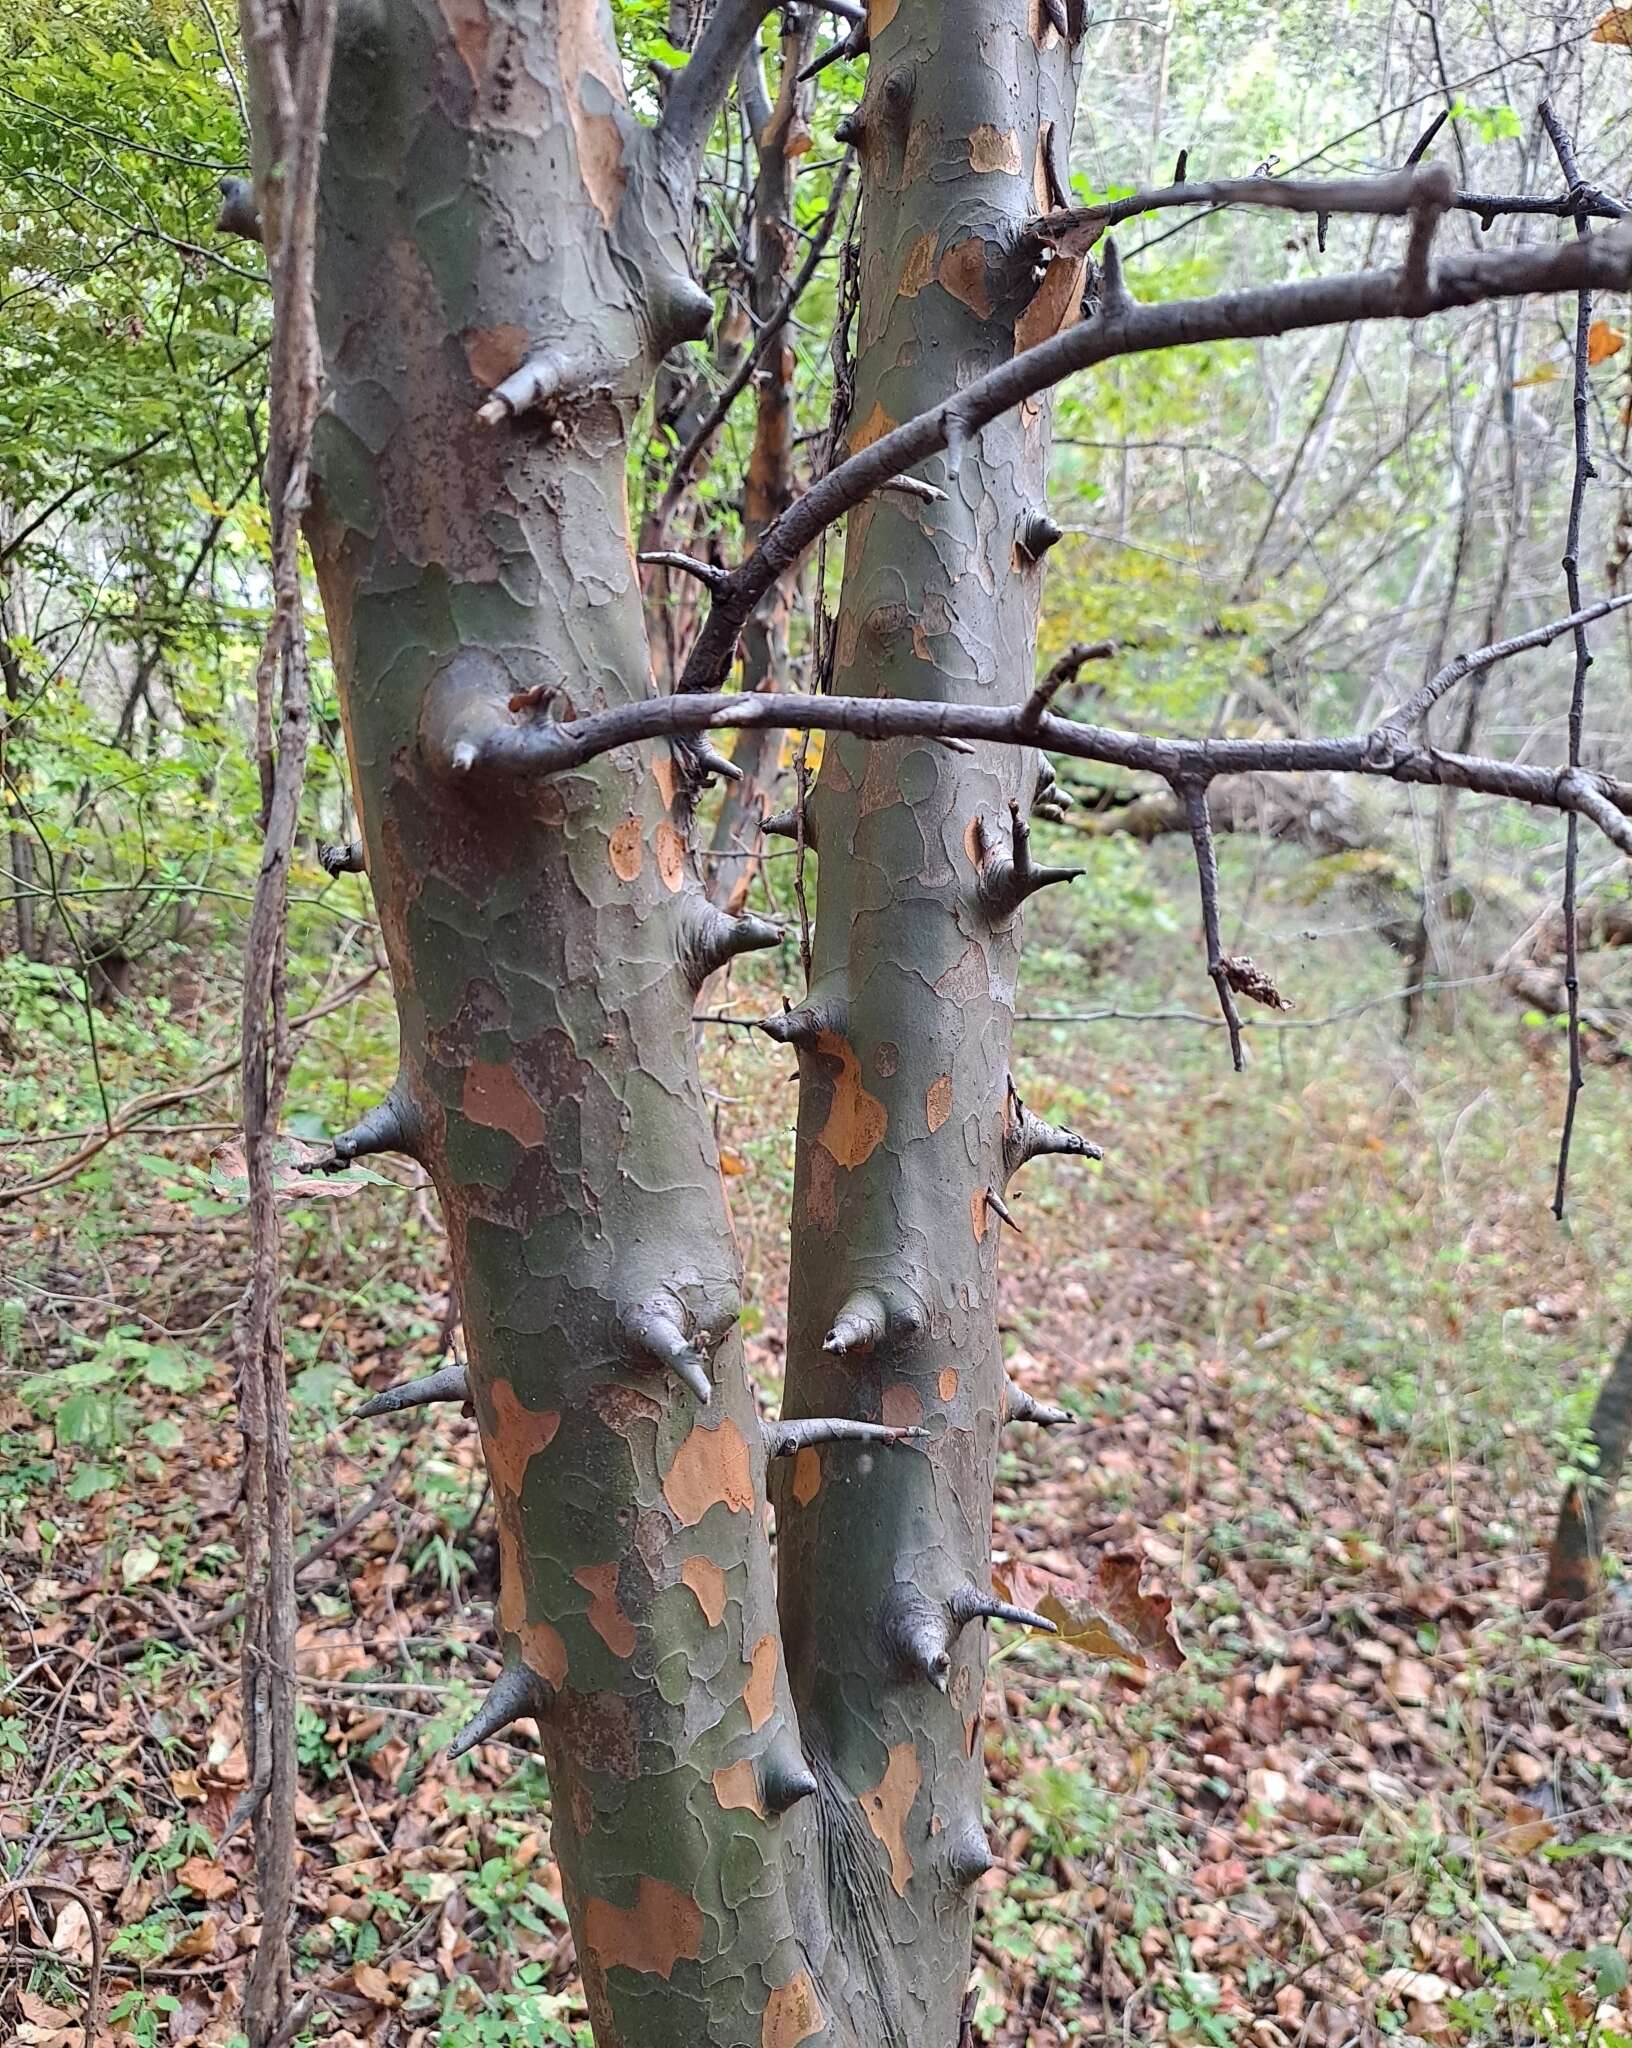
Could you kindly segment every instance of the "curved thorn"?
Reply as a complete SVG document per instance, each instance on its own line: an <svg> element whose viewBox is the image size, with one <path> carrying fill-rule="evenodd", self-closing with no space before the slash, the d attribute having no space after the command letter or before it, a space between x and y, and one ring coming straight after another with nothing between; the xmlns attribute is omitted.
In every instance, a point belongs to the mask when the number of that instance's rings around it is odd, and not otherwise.
<svg viewBox="0 0 1632 2048"><path fill-rule="evenodd" d="M731 782L743 781L743 771L708 740L699 735L694 735L677 744L676 751L680 751L695 768L696 779L701 783L715 776Z"/></svg>
<svg viewBox="0 0 1632 2048"><path fill-rule="evenodd" d="M802 835L805 846L816 847L814 820L807 812L804 818L801 834L800 807L795 805L765 816L761 828L766 835L798 840Z"/></svg>
<svg viewBox="0 0 1632 2048"><path fill-rule="evenodd" d="M449 1760L457 1760L482 1743L493 1739L520 1718L537 1718L548 1705L543 1682L518 1661L508 1664L494 1682L476 1713L447 1750Z"/></svg>
<svg viewBox="0 0 1632 2048"><path fill-rule="evenodd" d="M1017 1234L1024 1235L1023 1229L1005 1203L995 1190L988 1188L985 1193L985 1201L988 1208L1009 1228Z"/></svg>
<svg viewBox="0 0 1632 2048"><path fill-rule="evenodd" d="M700 988L709 975L739 954L780 945L786 937L784 926L753 914L732 916L698 892L687 896L682 904L679 946L683 965L694 988Z"/></svg>
<svg viewBox="0 0 1632 2048"><path fill-rule="evenodd" d="M673 1373L692 1393L700 1405L709 1405L712 1393L705 1356L687 1339L679 1319L678 1303L664 1295L632 1311L624 1320L624 1333L638 1361L657 1365Z"/></svg>
<svg viewBox="0 0 1632 2048"><path fill-rule="evenodd" d="M1052 26L1062 38L1069 39L1069 28L1064 0L1043 0L1043 10Z"/></svg>
<svg viewBox="0 0 1632 2048"><path fill-rule="evenodd" d="M1003 1147L1006 1180L1030 1160L1045 1156L1074 1156L1098 1160L1104 1158L1102 1148L1069 1128L1054 1125L1036 1116L1025 1104L1010 1079L1009 1112L1005 1127Z"/></svg>
<svg viewBox="0 0 1632 2048"><path fill-rule="evenodd" d="M397 1152L412 1157L418 1157L419 1123L400 1078L385 1098L362 1116L352 1127L333 1138L330 1157L316 1163L320 1171L335 1172L359 1158L385 1152Z"/></svg>
<svg viewBox="0 0 1632 2048"><path fill-rule="evenodd" d="M972 1586L955 1591L947 1605L954 1624L960 1629L975 1619L1000 1620L1050 1634L1058 1634L1058 1625L1039 1613L980 1593Z"/></svg>
<svg viewBox="0 0 1632 2048"><path fill-rule="evenodd" d="M867 52L869 40L865 20L848 37L830 44L799 72L799 82L804 83L813 79L834 62L861 56Z"/></svg>
<svg viewBox="0 0 1632 2048"><path fill-rule="evenodd" d="M779 1421L765 1425L766 1454L771 1458L794 1455L803 1450L840 1442L876 1442L893 1446L909 1440L922 1439L929 1433L923 1428L915 1426L895 1427L844 1418L822 1417Z"/></svg>
<svg viewBox="0 0 1632 2048"><path fill-rule="evenodd" d="M994 1866L996 1861L983 1828L978 1821L971 1820L952 1840L948 1853L948 1867L955 1884L965 1889L974 1885Z"/></svg>
<svg viewBox="0 0 1632 2048"><path fill-rule="evenodd" d="M861 1289L851 1294L843 1304L823 1342L823 1351L838 1356L872 1351L887 1335L890 1319L888 1305L881 1293L871 1289Z"/></svg>
<svg viewBox="0 0 1632 2048"><path fill-rule="evenodd" d="M1005 1382L1003 1417L1005 1423L1021 1421L1046 1425L1062 1424L1072 1420L1068 1410L1053 1404L1040 1402L1010 1379Z"/></svg>
<svg viewBox="0 0 1632 2048"><path fill-rule="evenodd" d="M817 1012L809 1008L790 1009L759 1021L756 1028L776 1042L803 1048L813 1047L827 1026Z"/></svg>
<svg viewBox="0 0 1632 2048"><path fill-rule="evenodd" d="M997 919L1012 917L1032 894L1047 886L1075 880L1085 873L1085 869L1045 866L1032 862L1030 847L1030 829L1017 801L1010 801L1011 849L1009 856L986 854L988 842L984 822L980 829L980 842L984 856L981 869L980 896L990 916Z"/></svg>
<svg viewBox="0 0 1632 2048"><path fill-rule="evenodd" d="M346 873L366 873L366 857L364 844L360 839L346 842L317 842L316 853L319 864L332 879Z"/></svg>
<svg viewBox="0 0 1632 2048"><path fill-rule="evenodd" d="M886 1596L879 1614L879 1633L887 1664L902 1678L927 1682L943 1693L947 1691L951 1665L950 1650L953 1628L949 1610L910 1585L897 1584Z"/></svg>
<svg viewBox="0 0 1632 2048"><path fill-rule="evenodd" d="M354 1419L364 1420L436 1403L467 1403L471 1400L466 1366L455 1362L433 1372L376 1393L356 1409Z"/></svg>
<svg viewBox="0 0 1632 2048"><path fill-rule="evenodd" d="M772 1754L766 1756L762 1769L762 1797L768 1814L782 1814L804 1799L815 1795L819 1789L818 1782L801 1753L795 1763Z"/></svg>
<svg viewBox="0 0 1632 2048"><path fill-rule="evenodd" d="M1018 546L1029 561L1037 562L1063 537L1064 529L1045 510L1033 510L1022 519L1017 537Z"/></svg>

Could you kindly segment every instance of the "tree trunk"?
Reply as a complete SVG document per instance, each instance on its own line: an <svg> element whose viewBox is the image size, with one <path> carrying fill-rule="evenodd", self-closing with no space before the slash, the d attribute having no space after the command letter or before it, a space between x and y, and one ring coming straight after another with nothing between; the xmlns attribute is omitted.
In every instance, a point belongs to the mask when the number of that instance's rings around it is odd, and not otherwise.
<svg viewBox="0 0 1632 2048"><path fill-rule="evenodd" d="M395 1147L421 1159L439 1189L469 1342L470 1387L500 1516L502 1671L464 1746L530 1716L548 1758L555 1840L598 2043L762 2048L773 2012L806 2010L811 1994L780 1865L780 1810L809 1790L782 1662L763 1519L765 1446L741 1356L735 1255L691 1038L692 986L732 951L772 935L709 907L690 866L687 763L630 751L535 789L494 789L468 770L481 735L544 702L559 716L645 696L651 677L625 499L626 436L633 409L666 349L705 327L710 306L685 267L686 169L627 112L604 6L354 0L341 19L320 204L318 302L330 399L314 443L319 492L307 525L328 619L367 858L399 1005L402 1067L389 1100L335 1146L339 1158Z"/></svg>
<svg viewBox="0 0 1632 2048"><path fill-rule="evenodd" d="M810 145L808 122L812 87L798 81L814 40L814 20L808 17L783 37L780 91L774 104L768 100L756 64L744 67L744 111L754 130L759 162L752 207L754 266L751 299L757 342L780 309L799 266L800 248L793 221L793 187L800 154ZM742 494L744 547L753 548L794 497L794 352L790 327L784 322L756 376L755 431ZM739 912L749 891L781 748L781 734L750 731L739 735L731 755L739 776L724 791L711 840L706 876L711 900ZM789 681L789 622L798 578L796 569L780 579L749 620L743 638L742 688L751 691L787 688Z"/></svg>
<svg viewBox="0 0 1632 2048"><path fill-rule="evenodd" d="M799 1721L821 1783L827 1870L843 1972L826 1983L859 2038L915 2047L956 2041L968 1969L976 1881L987 1868L981 1716L995 1462L1004 1401L995 1286L1003 1186L1027 1147L1007 1064L1021 899L1033 884L1024 843L1041 757L1017 747L961 754L927 742L866 743L831 734L808 812L821 870L811 989L805 1006L766 1028L797 1048L801 1070L785 1408L791 1416L845 1415L927 1431L919 1449L886 1457L850 1442L809 1451L775 1477L782 1621ZM859 114L863 235L852 451L1077 315L1081 260L1013 277L1018 232L1064 181L1075 94L1073 53L1034 0L906 0L873 8L869 82ZM1030 690L1041 574L1048 405L1010 413L933 476L944 503L888 492L851 514L837 630L835 693L1014 704Z"/></svg>
<svg viewBox="0 0 1632 2048"><path fill-rule="evenodd" d="M1588 1429L1598 1459L1591 1474L1571 1485L1563 1502L1550 1551L1545 1581L1538 1605L1577 1612L1595 1598L1599 1589L1604 1536L1632 1440L1632 1332L1628 1332L1596 1402Z"/></svg>

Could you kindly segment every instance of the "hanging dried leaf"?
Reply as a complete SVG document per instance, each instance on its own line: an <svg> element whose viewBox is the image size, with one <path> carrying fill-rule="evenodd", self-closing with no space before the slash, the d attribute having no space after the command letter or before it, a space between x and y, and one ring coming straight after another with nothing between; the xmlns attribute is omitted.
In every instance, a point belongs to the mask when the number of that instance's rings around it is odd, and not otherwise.
<svg viewBox="0 0 1632 2048"><path fill-rule="evenodd" d="M1601 44L1632 48L1632 9L1612 8L1596 22L1588 40Z"/></svg>
<svg viewBox="0 0 1632 2048"><path fill-rule="evenodd" d="M1625 345L1626 334L1603 319L1592 321L1589 328L1587 347L1588 363L1596 366L1614 355Z"/></svg>
<svg viewBox="0 0 1632 2048"><path fill-rule="evenodd" d="M274 1191L278 1200L311 1199L334 1199L349 1194L365 1184L384 1185L384 1176L354 1164L343 1174L322 1174L305 1171L314 1163L331 1156L328 1146L285 1138L274 1145ZM210 1176L212 1189L219 1195L237 1200L247 1200L248 1184L244 1145L240 1139L224 1145L212 1156Z"/></svg>

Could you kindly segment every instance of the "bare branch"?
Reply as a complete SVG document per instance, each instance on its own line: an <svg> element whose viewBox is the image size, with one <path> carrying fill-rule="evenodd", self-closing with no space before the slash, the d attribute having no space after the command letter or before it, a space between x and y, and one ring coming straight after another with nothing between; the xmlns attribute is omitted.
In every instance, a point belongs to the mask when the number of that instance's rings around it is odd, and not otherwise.
<svg viewBox="0 0 1632 2048"><path fill-rule="evenodd" d="M741 62L751 46L763 19L774 10L777 0L718 0L687 64L673 77L657 134L665 158L687 181L694 179L716 119L727 98Z"/></svg>
<svg viewBox="0 0 1632 2048"><path fill-rule="evenodd" d="M689 691L716 688L728 672L740 630L767 590L796 563L821 532L900 474L945 449L950 470L957 447L1004 413L1069 376L1116 357L1224 340L1274 336L1319 326L1406 317L1508 297L1597 286L1622 290L1632 283L1632 232L1612 230L1560 248L1524 246L1457 256L1438 265L1426 297L1414 296L1403 270L1371 271L1264 287L1199 300L1115 305L1103 300L1098 315L1020 353L927 412L887 433L831 470L771 525L758 549L730 575L689 656L679 688ZM1395 188L1398 178L1373 182Z"/></svg>
<svg viewBox="0 0 1632 2048"><path fill-rule="evenodd" d="M1221 940L1216 855L1208 812L1205 784L1175 784L1175 790L1185 805L1196 860L1209 974L1213 979L1228 1032L1233 1066L1238 1073L1245 1068L1240 1016L1235 1004Z"/></svg>

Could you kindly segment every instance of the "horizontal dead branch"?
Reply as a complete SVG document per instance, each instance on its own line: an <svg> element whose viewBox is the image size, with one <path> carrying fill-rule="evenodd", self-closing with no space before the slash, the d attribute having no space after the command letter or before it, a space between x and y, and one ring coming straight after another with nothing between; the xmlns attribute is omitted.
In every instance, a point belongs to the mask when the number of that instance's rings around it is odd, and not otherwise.
<svg viewBox="0 0 1632 2048"><path fill-rule="evenodd" d="M1259 772L1356 774L1424 786L1453 787L1589 817L1621 851L1632 853L1632 783L1568 766L1547 767L1457 754L1430 747L1378 746L1375 733L1320 739L1295 738L1176 740L1081 723L1050 714L1028 723L1025 705L1006 707L878 698L818 697L783 691L772 694L715 693L652 698L576 720L500 730L482 740L476 767L496 774L556 773L574 769L623 744L725 728L842 731L870 740L958 738L1004 745L1034 745L1057 755L1153 774L1172 785L1207 785L1218 778Z"/></svg>
<svg viewBox="0 0 1632 2048"><path fill-rule="evenodd" d="M1068 377L1111 359L1183 346L1279 335L1329 325L1420 316L1495 299L1592 288L1625 289L1632 283L1632 232L1619 228L1553 247L1527 245L1459 255L1423 265L1295 281L1200 299L1145 306L1122 292L1103 295L1096 315L1017 355L840 463L773 522L757 550L729 574L694 645L678 687L696 693L717 688L729 671L739 634L765 593L796 564L821 533L897 476L939 453L959 449L990 422ZM1423 206L1433 206L1446 189L1440 172L1417 170L1409 178L1423 184ZM1394 193L1401 179L1377 181Z"/></svg>

